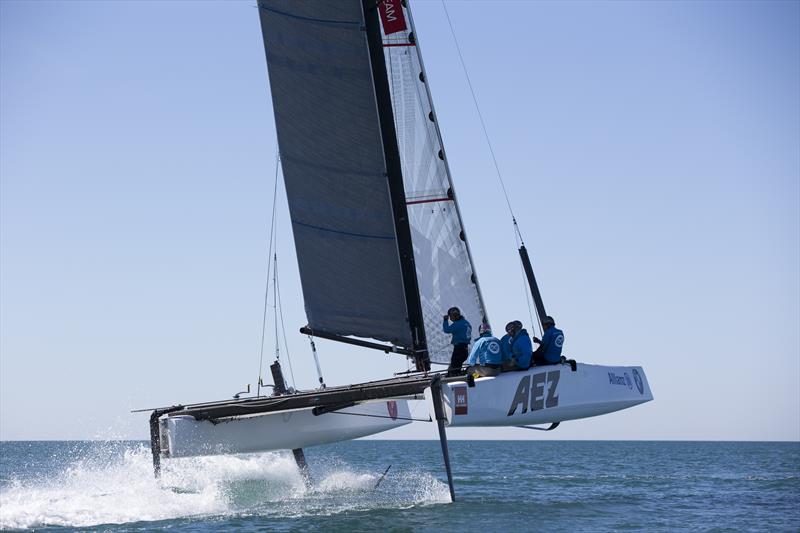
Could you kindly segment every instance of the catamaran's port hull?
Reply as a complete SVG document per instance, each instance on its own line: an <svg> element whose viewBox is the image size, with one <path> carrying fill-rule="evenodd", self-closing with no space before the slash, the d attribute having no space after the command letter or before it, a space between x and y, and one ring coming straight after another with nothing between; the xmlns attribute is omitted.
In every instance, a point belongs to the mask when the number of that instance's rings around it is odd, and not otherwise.
<svg viewBox="0 0 800 533"><path fill-rule="evenodd" d="M310 446L354 439L382 432L410 423L410 413L407 400L391 400L365 403L314 416L313 408L307 408L209 420L198 420L192 416L179 414L165 415L159 421L159 427L161 455L165 457L182 457L256 452L303 448Z"/></svg>
<svg viewBox="0 0 800 533"><path fill-rule="evenodd" d="M630 367L577 364L574 372L568 364L535 367L525 372L507 372L495 377L484 377L474 380L474 387L470 387L466 381L449 381L441 384L445 414L448 426L518 426L558 422L601 415L624 409L650 401L653 397L645 373L641 367ZM424 392L430 406L430 387Z"/></svg>

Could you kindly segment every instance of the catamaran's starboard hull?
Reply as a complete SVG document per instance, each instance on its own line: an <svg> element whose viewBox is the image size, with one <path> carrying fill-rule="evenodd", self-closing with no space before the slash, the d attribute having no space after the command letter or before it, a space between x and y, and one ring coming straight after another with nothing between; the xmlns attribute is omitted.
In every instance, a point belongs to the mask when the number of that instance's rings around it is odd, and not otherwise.
<svg viewBox="0 0 800 533"><path fill-rule="evenodd" d="M213 421L196 419L192 416L182 415L164 416L159 422L162 455L166 457L182 457L256 452L302 448L310 446L354 439L382 432L410 423L410 413L407 401L402 400L385 401L364 403L329 413L314 415L311 408L272 412L246 416L237 416Z"/></svg>
<svg viewBox="0 0 800 533"><path fill-rule="evenodd" d="M616 367L582 364L578 364L574 372L568 364L535 367L525 372L507 372L495 377L482 377L474 381L475 386L471 387L465 382L449 382L441 384L445 414L448 426L517 426L558 422L601 415L627 408L652 400L652 394L642 367ZM430 387L424 392L430 406Z"/></svg>

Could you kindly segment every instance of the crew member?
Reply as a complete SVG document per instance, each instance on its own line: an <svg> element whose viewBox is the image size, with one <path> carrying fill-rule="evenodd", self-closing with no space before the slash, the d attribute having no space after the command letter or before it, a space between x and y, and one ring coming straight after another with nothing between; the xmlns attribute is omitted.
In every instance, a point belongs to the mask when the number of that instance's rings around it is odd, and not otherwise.
<svg viewBox="0 0 800 533"><path fill-rule="evenodd" d="M452 335L451 342L453 349L451 360L448 370L448 375L457 375L460 371L463 364L469 355L468 349L472 333L472 328L469 322L462 316L459 307L451 307L443 318L443 332Z"/></svg>
<svg viewBox="0 0 800 533"><path fill-rule="evenodd" d="M534 365L548 365L560 363L563 344L564 342L564 334L560 329L556 328L554 319L550 316L546 316L542 324L544 331L543 336L541 340L534 336L533 341L540 345L533 354L533 359Z"/></svg>
<svg viewBox="0 0 800 533"><path fill-rule="evenodd" d="M506 333L500 340L502 365L506 365L504 364L511 359L511 341L513 336L509 333L508 333L512 324L511 322L505 326Z"/></svg>
<svg viewBox="0 0 800 533"><path fill-rule="evenodd" d="M501 371L502 358L500 342L497 338L493 336L489 325L484 323L479 326L479 337L474 343L467 361L468 369L468 374L477 374L476 377L483 376L491 376L498 375Z"/></svg>
<svg viewBox="0 0 800 533"><path fill-rule="evenodd" d="M532 346L530 337L520 321L516 320L506 324L506 334L501 341L501 348L503 356L502 368L504 371L523 370L527 370L531 365Z"/></svg>

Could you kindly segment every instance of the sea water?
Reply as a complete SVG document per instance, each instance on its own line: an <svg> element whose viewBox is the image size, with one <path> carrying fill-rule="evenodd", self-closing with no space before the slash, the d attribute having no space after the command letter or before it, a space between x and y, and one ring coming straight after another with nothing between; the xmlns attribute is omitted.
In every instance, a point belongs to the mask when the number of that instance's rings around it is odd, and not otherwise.
<svg viewBox="0 0 800 533"><path fill-rule="evenodd" d="M143 531L166 528L179 531L486 531L679 531L800 531L800 443L520 441L453 441L449 442L457 502L451 503L438 441L355 441L306 449L312 482L307 488L289 452L165 460L161 480L154 479L148 442L0 442L0 529Z"/></svg>

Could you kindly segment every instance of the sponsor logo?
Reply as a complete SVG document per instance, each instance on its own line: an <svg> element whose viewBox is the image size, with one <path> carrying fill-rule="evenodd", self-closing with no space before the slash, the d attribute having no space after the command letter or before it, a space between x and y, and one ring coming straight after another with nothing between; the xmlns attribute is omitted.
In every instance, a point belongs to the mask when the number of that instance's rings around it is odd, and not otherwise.
<svg viewBox="0 0 800 533"><path fill-rule="evenodd" d="M392 400L391 401L387 401L387 408L389 415L390 416L392 420L396 420L398 415L398 407L396 401Z"/></svg>
<svg viewBox="0 0 800 533"><path fill-rule="evenodd" d="M633 377L637 388L641 395L644 393L644 386L643 381L637 369L632 369L632 371Z"/></svg>
<svg viewBox="0 0 800 533"><path fill-rule="evenodd" d="M407 29L406 21L404 15L401 0L380 0L378 4L380 16L383 26L385 35L389 35L398 32L403 31Z"/></svg>
<svg viewBox="0 0 800 533"><path fill-rule="evenodd" d="M630 377L627 372L620 376L619 376L613 372L608 372L609 384L614 385L619 385L626 386L630 389L634 388L633 387L633 383Z"/></svg>
<svg viewBox="0 0 800 533"><path fill-rule="evenodd" d="M557 389L560 377L560 370L543 372L537 374L524 376L520 381L518 385L507 416L512 416L516 411L519 406L521 406L521 414L525 414L530 406L530 411L535 411L547 408L557 407L559 399Z"/></svg>
<svg viewBox="0 0 800 533"><path fill-rule="evenodd" d="M467 387L461 386L453 387L454 397L455 398L454 413L456 415L464 415L468 414L468 404Z"/></svg>
<svg viewBox="0 0 800 533"><path fill-rule="evenodd" d="M564 336L562 335L558 335L555 340L554 342L556 346L560 348L563 346L564 340Z"/></svg>
<svg viewBox="0 0 800 533"><path fill-rule="evenodd" d="M500 351L500 346L498 342L492 341L488 343L488 347L487 348L490 353L494 354L498 354Z"/></svg>

